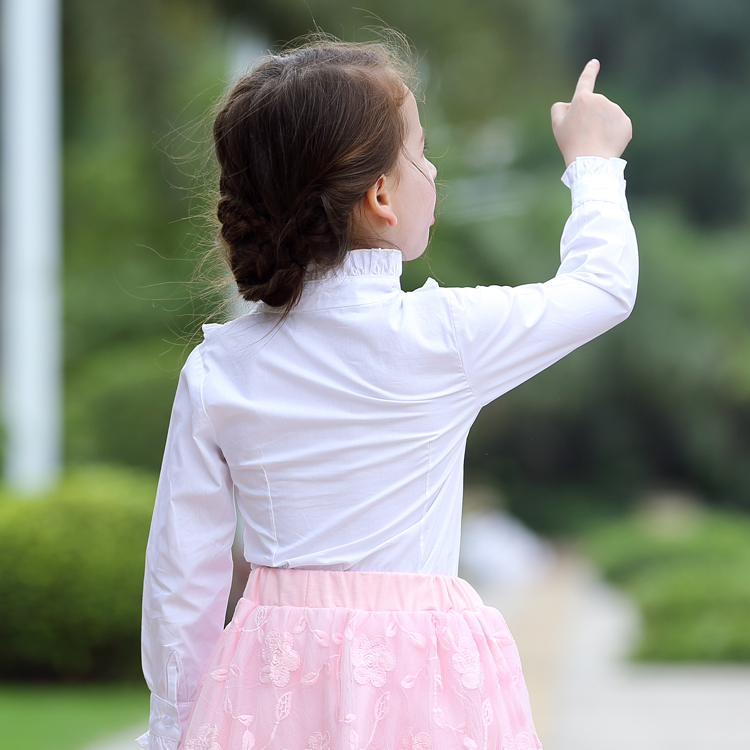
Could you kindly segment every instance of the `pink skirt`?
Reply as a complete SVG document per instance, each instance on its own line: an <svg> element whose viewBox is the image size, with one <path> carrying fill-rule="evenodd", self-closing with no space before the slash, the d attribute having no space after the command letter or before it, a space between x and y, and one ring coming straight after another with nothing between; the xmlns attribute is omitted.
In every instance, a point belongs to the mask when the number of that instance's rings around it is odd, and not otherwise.
<svg viewBox="0 0 750 750"><path fill-rule="evenodd" d="M186 750L492 750L537 750L541 747L532 722L528 696L515 643L499 611L483 605L479 596L464 580L448 576L395 573L259 568L252 570L245 592L210 661L182 747Z"/></svg>

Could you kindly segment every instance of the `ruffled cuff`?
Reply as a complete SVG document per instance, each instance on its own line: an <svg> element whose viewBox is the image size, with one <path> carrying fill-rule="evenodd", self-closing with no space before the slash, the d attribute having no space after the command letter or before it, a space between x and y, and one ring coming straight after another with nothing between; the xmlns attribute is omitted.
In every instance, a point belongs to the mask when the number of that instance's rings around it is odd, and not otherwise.
<svg viewBox="0 0 750 750"><path fill-rule="evenodd" d="M617 204L627 210L625 195L626 182L624 178L625 160L617 158L606 159L598 157L578 157L566 170L561 179L564 184L571 189L572 205L573 210L586 201L603 201Z"/></svg>
<svg viewBox="0 0 750 750"><path fill-rule="evenodd" d="M177 741L152 734L150 731L148 731L136 739L136 743L147 750L177 750L178 745Z"/></svg>
<svg viewBox="0 0 750 750"><path fill-rule="evenodd" d="M177 750L182 735L187 727L192 709L192 703L181 703L173 704L152 693L150 701L150 711L149 730L135 741L146 750Z"/></svg>

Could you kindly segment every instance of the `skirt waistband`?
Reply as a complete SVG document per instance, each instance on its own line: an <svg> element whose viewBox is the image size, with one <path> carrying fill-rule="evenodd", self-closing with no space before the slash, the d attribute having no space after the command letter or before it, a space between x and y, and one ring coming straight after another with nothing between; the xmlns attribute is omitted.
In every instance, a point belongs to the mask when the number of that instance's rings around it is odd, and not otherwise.
<svg viewBox="0 0 750 750"><path fill-rule="evenodd" d="M259 566L251 571L243 597L260 605L278 606L334 608L338 607L368 611L474 611L483 604L477 592L464 580L453 576L360 571L288 569Z"/></svg>

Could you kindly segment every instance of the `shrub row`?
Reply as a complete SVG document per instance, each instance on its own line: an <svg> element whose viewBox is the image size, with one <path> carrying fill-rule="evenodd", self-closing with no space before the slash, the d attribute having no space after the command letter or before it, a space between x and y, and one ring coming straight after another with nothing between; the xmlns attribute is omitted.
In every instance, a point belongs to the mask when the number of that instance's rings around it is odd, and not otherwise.
<svg viewBox="0 0 750 750"><path fill-rule="evenodd" d="M0 619L0 679L47 678L78 679L111 679L136 678L140 673L140 604L146 544L155 489L155 477L135 470L109 467L91 467L74 470L48 496L25 500L0 491L0 599L3 615Z"/></svg>
<svg viewBox="0 0 750 750"><path fill-rule="evenodd" d="M746 515L694 510L671 518L648 513L608 524L590 534L587 541L588 550L610 580L623 586L633 597L641 612L643 625L641 639L634 656L641 659L656 661L750 661L750 519Z"/></svg>

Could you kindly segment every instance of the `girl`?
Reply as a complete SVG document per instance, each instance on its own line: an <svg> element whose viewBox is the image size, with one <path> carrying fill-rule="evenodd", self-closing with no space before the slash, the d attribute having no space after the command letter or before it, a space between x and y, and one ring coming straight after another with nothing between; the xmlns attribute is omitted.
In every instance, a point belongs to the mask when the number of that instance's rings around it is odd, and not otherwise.
<svg viewBox="0 0 750 750"><path fill-rule="evenodd" d="M205 339L186 360L175 399L147 553L143 625L144 672L152 692L150 731L138 741L151 750L441 750L450 748L520 750L539 748L515 645L502 618L457 575L464 441L480 408L628 316L634 301L637 271L636 244L625 201L621 154L630 137L630 122L618 107L593 91L598 62L586 65L571 103L553 105L553 129L568 167L562 180L572 190L573 210L561 243L562 264L554 280L520 287L441 288L432 280L411 294L400 291L401 265L425 250L435 205L435 169L424 155L424 134L408 80L385 45L322 43L268 58L233 87L214 124L215 147L221 172L218 214L227 261L243 298L258 303L252 312L224 325L205 325ZM235 503L244 523L244 548L253 570L229 627L222 629L232 571Z"/></svg>

